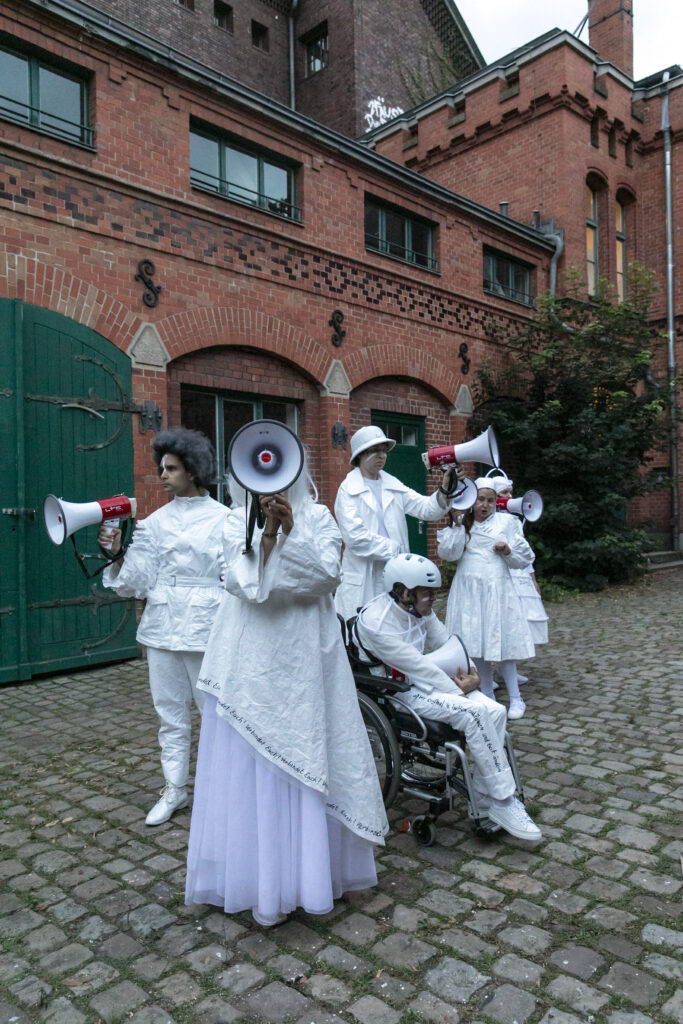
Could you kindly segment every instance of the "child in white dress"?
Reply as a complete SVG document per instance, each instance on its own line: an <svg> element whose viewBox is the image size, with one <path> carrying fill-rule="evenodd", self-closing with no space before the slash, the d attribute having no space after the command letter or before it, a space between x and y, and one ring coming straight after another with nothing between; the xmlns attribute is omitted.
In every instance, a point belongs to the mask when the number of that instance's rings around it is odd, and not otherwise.
<svg viewBox="0 0 683 1024"><path fill-rule="evenodd" d="M510 569L527 567L533 557L532 550L515 524L513 516L496 512L496 493L487 477L476 480L478 495L474 507L463 518L463 525L452 525L437 532L439 557L459 563L449 596L446 614L446 624L450 632L460 636L475 663L480 679L480 689L486 696L493 697L493 662L498 662L510 699L508 718L522 718L525 709L517 681L516 660L534 657L534 644L527 620L513 582Z"/></svg>

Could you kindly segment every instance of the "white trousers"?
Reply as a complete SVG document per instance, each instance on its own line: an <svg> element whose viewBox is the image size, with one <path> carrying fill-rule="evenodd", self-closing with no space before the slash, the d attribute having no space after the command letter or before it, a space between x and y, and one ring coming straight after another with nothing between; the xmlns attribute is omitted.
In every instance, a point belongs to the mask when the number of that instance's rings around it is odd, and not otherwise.
<svg viewBox="0 0 683 1024"><path fill-rule="evenodd" d="M161 752L161 763L165 780L180 788L187 783L189 770L191 727L191 704L193 699L201 713L205 694L196 687L204 652L175 651L147 647L150 688L155 709L160 720L158 736Z"/></svg>
<svg viewBox="0 0 683 1024"><path fill-rule="evenodd" d="M477 792L495 799L502 800L514 794L515 784L504 747L507 713L506 708L475 690L466 696L434 690L429 694L425 694L413 687L409 691L399 694L400 698L423 718L449 722L453 728L465 733L471 759L474 763L473 782Z"/></svg>

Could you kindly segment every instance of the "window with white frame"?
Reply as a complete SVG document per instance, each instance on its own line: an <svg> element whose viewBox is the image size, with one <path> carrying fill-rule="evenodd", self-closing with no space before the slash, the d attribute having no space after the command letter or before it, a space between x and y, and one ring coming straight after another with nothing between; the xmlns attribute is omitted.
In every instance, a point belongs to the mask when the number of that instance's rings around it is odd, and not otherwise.
<svg viewBox="0 0 683 1024"><path fill-rule="evenodd" d="M41 56L4 47L0 49L0 118L25 123L31 127L66 140L88 146L93 145L93 133L89 122L88 79L86 75L77 73Z"/></svg>
<svg viewBox="0 0 683 1024"><path fill-rule="evenodd" d="M192 185L214 192L231 200L257 207L269 213L297 221L301 220L301 210L296 204L296 169L294 165L263 151L242 144L230 138L225 138L204 128L192 127L190 134L190 169Z"/></svg>
<svg viewBox="0 0 683 1024"><path fill-rule="evenodd" d="M370 197L365 198L365 244L367 249L384 254L432 271L438 270L438 265L434 255L434 239L435 225L428 221Z"/></svg>

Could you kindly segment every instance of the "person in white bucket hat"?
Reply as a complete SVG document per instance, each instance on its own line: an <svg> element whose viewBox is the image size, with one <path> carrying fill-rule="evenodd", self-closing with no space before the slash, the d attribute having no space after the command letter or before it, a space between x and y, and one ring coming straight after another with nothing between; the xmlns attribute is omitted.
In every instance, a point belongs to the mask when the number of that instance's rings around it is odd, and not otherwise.
<svg viewBox="0 0 683 1024"><path fill-rule="evenodd" d="M350 443L350 462L353 468L341 484L337 494L334 511L345 546L342 562L343 578L335 597L336 610L346 621L361 607L383 591L383 569L390 558L409 549L406 514L427 521L436 521L445 515L450 503L448 498L454 467L446 471L441 486L430 496L420 495L383 469L388 454L396 443L386 436L380 427L368 425L361 428L352 435ZM458 467L457 478L464 476L464 470Z"/></svg>

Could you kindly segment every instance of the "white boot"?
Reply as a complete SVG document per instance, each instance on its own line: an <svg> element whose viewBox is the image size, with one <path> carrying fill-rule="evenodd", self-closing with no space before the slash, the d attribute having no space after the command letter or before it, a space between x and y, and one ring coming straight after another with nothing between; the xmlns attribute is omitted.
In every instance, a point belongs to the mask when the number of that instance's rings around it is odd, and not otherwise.
<svg viewBox="0 0 683 1024"><path fill-rule="evenodd" d="M148 813L145 822L147 826L156 826L169 820L175 811L186 806L188 802L188 794L185 787L178 787L168 781L161 791L161 798Z"/></svg>

